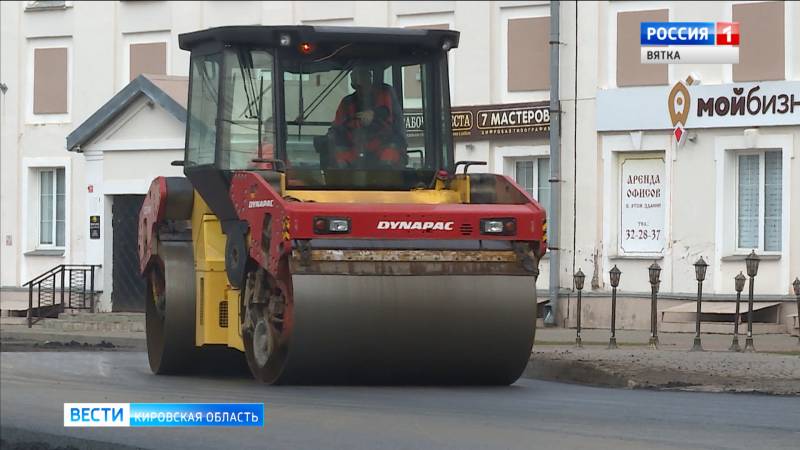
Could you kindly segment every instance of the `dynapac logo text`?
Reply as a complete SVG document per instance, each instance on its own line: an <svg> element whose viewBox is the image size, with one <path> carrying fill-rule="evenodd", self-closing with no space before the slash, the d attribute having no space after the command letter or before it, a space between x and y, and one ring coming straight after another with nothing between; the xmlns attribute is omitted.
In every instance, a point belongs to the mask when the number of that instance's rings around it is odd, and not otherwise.
<svg viewBox="0 0 800 450"><path fill-rule="evenodd" d="M452 221L448 222L439 221L435 222L431 221L379 221L377 227L380 230L453 230L454 224Z"/></svg>
<svg viewBox="0 0 800 450"><path fill-rule="evenodd" d="M254 208L269 207L273 207L273 200L253 200L248 202L248 208Z"/></svg>

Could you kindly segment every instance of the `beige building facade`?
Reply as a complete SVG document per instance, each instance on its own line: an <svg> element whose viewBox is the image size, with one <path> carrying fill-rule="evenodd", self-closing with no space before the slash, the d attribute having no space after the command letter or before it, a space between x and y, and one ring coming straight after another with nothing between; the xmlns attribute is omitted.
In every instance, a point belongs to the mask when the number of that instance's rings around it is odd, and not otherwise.
<svg viewBox="0 0 800 450"><path fill-rule="evenodd" d="M792 2L561 2L559 47L561 180L550 180L550 142L546 132L457 139L456 160L486 160L483 170L511 175L550 210L551 184L560 184L559 301L556 322L566 326L575 322L572 274L580 268L587 274L584 326L608 327L609 270L616 264L621 270L619 323L624 327L647 328L649 318L647 267L655 261L662 267L660 291L663 309L685 303L696 289L692 264L701 255L710 265L704 291L714 300L728 300L733 293L733 276L744 268L743 255L755 248L764 257L755 288L759 298L780 302L773 321L784 324L794 312L789 283L800 274L800 106L800 64L800 37L790 24L800 23L800 7ZM450 28L461 31L460 44L450 60L451 99L456 110L517 104L540 108L550 97L550 3L532 1L326 2L2 2L1 81L9 88L2 95L2 146L1 287L12 288L61 262L102 264L103 309L112 309L113 207L116 196L143 195L152 176L180 172L167 162L179 158L183 146L182 121L145 95L124 108L77 147L68 148L66 139L141 74L174 78L188 75L188 54L177 47L178 34L215 26L245 24L289 24ZM739 65L641 65L639 57L638 24L642 21L740 21L742 38ZM683 125L684 139L676 140L668 102L674 85L684 85L692 108ZM757 114L739 113L740 98L753 91L761 104ZM706 100L728 99L728 111L708 117ZM548 291L550 257L543 259L538 285L542 296ZM88 217L101 216L103 239L89 239ZM762 111L773 95L778 105ZM784 94L790 108L781 114Z"/></svg>

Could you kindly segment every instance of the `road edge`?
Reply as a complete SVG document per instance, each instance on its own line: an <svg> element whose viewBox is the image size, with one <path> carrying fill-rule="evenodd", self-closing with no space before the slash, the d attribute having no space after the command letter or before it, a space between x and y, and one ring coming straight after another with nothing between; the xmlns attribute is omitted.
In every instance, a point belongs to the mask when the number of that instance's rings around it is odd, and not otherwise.
<svg viewBox="0 0 800 450"><path fill-rule="evenodd" d="M654 382L632 371L628 373L607 368L589 361L557 360L532 357L523 374L524 378L543 380L585 385L589 386L632 389L643 389L663 391L672 391L740 393L759 394L779 396L800 396L800 392L787 392L773 386L770 380L764 380L761 387L753 388L742 384L740 379L729 377L716 377L714 385L706 383L707 375L673 371L659 370L662 379L667 381Z"/></svg>

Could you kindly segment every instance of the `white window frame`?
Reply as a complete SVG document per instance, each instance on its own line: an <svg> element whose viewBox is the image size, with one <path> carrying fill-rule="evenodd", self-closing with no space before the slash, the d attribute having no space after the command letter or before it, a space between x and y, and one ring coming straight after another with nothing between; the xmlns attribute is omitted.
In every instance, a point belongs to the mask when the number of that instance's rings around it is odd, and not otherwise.
<svg viewBox="0 0 800 450"><path fill-rule="evenodd" d="M71 123L71 113L73 109L73 58L72 37L56 37L54 38L29 38L27 41L28 50L27 73L26 103L25 110L26 124L34 124ZM55 114L34 114L34 91L35 49L67 48L67 112Z"/></svg>
<svg viewBox="0 0 800 450"><path fill-rule="evenodd" d="M72 186L71 171L71 157L30 157L22 158L21 189L21 205L22 205L20 242L23 253L39 250L37 246L38 238L38 231L33 230L33 224L38 224L38 202L31 197L38 195L38 189L32 189L32 182L38 183L37 170L45 168L63 167L65 172L65 245L57 250L63 250L63 256L55 256L66 261L70 261L72 232L71 227ZM22 263L20 269L20 279L28 279L29 263Z"/></svg>
<svg viewBox="0 0 800 450"><path fill-rule="evenodd" d="M512 180L516 180L516 161L537 160L534 170L534 181L537 187L537 194L533 197L538 200L538 159L546 158L550 158L549 145L537 145L535 146L512 146L496 147L494 150L493 164L491 169L494 173L509 176Z"/></svg>
<svg viewBox="0 0 800 450"><path fill-rule="evenodd" d="M123 88L133 80L129 80L130 70L130 51L131 45L138 44L142 44L165 43L166 59L166 75L170 75L172 62L171 51L171 35L169 30L163 30L159 31L138 32L130 33L123 33L122 38L123 44L122 59L120 63L120 70L119 89Z"/></svg>
<svg viewBox="0 0 800 450"><path fill-rule="evenodd" d="M542 200L538 198L538 193L540 184L539 173L539 165L542 160L550 160L549 155L543 155L539 156L533 156L525 157L509 158L513 168L513 174L510 175L516 182L518 178L517 173L517 163L530 161L533 162L533 188L534 192L530 195L539 202ZM549 183L549 176L548 181Z"/></svg>
<svg viewBox="0 0 800 450"><path fill-rule="evenodd" d="M66 172L64 167L42 167L36 169L37 188L36 215L36 249L55 249L62 250L65 248L67 239L66 230L66 210L67 206L66 189ZM41 232L42 221L41 210L41 178L44 173L52 173L53 200L52 211L52 221L50 235L52 240L52 244L43 243ZM64 170L64 212L65 228L64 245L57 245L57 213L58 207L57 174L58 170Z"/></svg>
<svg viewBox="0 0 800 450"><path fill-rule="evenodd" d="M498 12L500 24L500 32L499 63L494 70L499 81L500 79L498 96L502 103L529 102L542 101L549 100L549 89L542 90L520 91L511 92L508 88L508 26L509 20L518 19L550 17L550 7L549 2L540 4L504 6L502 5L498 6Z"/></svg>
<svg viewBox="0 0 800 450"><path fill-rule="evenodd" d="M777 151L781 153L781 159L783 159L783 150L779 148L762 148L764 149L733 150L734 166L734 187L735 185L733 216L735 220L735 226L734 230L735 240L735 254L748 254L751 250L755 250L759 255L780 255L784 247L783 236L781 236L780 250L776 251L766 251L764 239L765 211L766 203L765 190L766 177L765 156L768 151ZM759 202L758 205L758 222L756 242L758 247L743 247L739 245L739 224L738 220L739 216L739 156L754 155L759 156L758 193ZM783 166L781 169L781 194L784 195L783 182ZM781 224L783 224L784 215L787 211L781 208ZM783 228L781 232L783 235Z"/></svg>
<svg viewBox="0 0 800 450"><path fill-rule="evenodd" d="M738 224L736 206L738 191L735 187L738 183L737 156L743 152L755 150L780 150L782 154L782 187L781 252L765 252L762 256L770 255L774 258L778 258L777 265L776 286L788 286L791 281L790 274L790 252L794 244L790 226L790 206L795 200L792 195L791 182L791 170L795 156L793 134L761 134L758 129L749 129L738 135L715 137L714 142L716 194L715 217L715 261L723 261L722 265L712 265L717 272L712 278L716 292L728 287L722 285L722 273L735 275L740 269L740 259L745 257L751 250L742 251L736 248L738 244L736 234ZM727 258L733 258L729 263L725 262Z"/></svg>

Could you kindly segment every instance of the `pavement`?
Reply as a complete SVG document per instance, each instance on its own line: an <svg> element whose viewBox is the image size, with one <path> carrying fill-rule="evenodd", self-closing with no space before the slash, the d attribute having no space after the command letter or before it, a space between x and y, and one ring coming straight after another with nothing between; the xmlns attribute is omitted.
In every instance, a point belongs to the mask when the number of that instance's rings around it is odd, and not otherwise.
<svg viewBox="0 0 800 450"><path fill-rule="evenodd" d="M719 392L744 392L781 395L800 395L800 344L797 338L784 334L769 334L753 336L757 353L729 352L733 335L701 334L703 352L690 352L694 337L693 333L659 333L659 350L652 350L648 348L649 333L645 331L627 330L617 332L618 349L607 350L610 334L608 330L583 330L581 334L583 348L575 348L575 329L544 328L537 331L533 354L526 376L534 378L594 385L633 388ZM746 336L740 336L740 346L744 348Z"/></svg>
<svg viewBox="0 0 800 450"><path fill-rule="evenodd" d="M717 394L600 388L528 379L522 379L510 387L443 387L265 386L254 382L247 375L209 376L203 374L189 377L155 376L149 372L145 352L5 352L0 355L0 408L2 436L10 449L14 442L42 442L51 447L72 445L78 448L169 448L176 449L263 448L290 449L526 449L535 448L584 449L797 449L800 414L796 398L743 394ZM265 404L266 426L252 429L214 428L63 428L63 406L64 402L256 402Z"/></svg>
<svg viewBox="0 0 800 450"><path fill-rule="evenodd" d="M695 335L684 333L660 333L660 348L654 351L647 347L649 332L636 330L622 330L617 332L618 350L607 350L609 330L582 330L583 349L574 348L575 329L541 327L537 332L532 358L524 377L610 387L722 392L745 392L784 395L800 395L800 345L797 338L784 334L767 334L754 336L757 353L728 353L732 335L702 334L703 352L689 352ZM134 313L65 314L58 319L44 320L29 330L21 319L0 318L0 352L80 351L125 352L146 350L143 315ZM744 347L745 337L740 335L740 345Z"/></svg>

